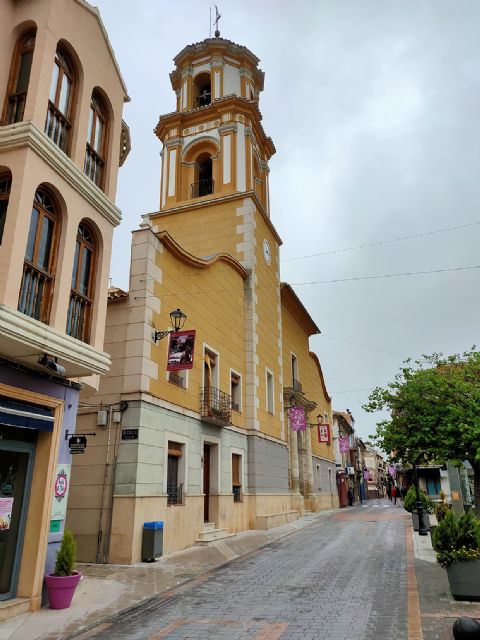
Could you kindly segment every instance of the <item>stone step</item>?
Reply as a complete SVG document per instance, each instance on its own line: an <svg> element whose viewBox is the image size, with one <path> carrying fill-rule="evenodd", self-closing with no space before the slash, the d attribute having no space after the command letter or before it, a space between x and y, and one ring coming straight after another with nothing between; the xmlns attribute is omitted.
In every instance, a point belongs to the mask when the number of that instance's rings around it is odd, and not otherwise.
<svg viewBox="0 0 480 640"><path fill-rule="evenodd" d="M199 533L199 537L196 541L197 544L205 544L227 538L232 537L236 534L228 533L224 527L220 529L215 529L207 531L202 531Z"/></svg>
<svg viewBox="0 0 480 640"><path fill-rule="evenodd" d="M215 522L205 522L203 525L203 532L206 533L210 531L215 531Z"/></svg>
<svg viewBox="0 0 480 640"><path fill-rule="evenodd" d="M11 618L21 614L26 613L30 611L30 599L26 598L14 598L4 601L0 601L0 621L4 621Z"/></svg>

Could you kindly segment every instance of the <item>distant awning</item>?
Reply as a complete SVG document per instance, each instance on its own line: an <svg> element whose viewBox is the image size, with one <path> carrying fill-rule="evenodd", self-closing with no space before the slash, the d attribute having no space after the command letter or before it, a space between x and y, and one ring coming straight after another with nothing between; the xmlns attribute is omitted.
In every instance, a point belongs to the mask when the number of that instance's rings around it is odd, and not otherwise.
<svg viewBox="0 0 480 640"><path fill-rule="evenodd" d="M54 420L52 410L34 405L8 400L0 397L0 425L32 429L49 432L53 432Z"/></svg>

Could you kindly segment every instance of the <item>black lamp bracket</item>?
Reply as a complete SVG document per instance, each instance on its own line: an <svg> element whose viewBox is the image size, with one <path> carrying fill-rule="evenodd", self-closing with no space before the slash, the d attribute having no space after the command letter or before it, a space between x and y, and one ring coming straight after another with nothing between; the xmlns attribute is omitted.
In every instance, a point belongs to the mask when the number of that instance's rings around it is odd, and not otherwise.
<svg viewBox="0 0 480 640"><path fill-rule="evenodd" d="M152 334L152 338L154 342L155 343L156 343L164 338L174 331L174 329L167 329L169 330L161 331L157 331L155 330Z"/></svg>
<svg viewBox="0 0 480 640"><path fill-rule="evenodd" d="M90 433L85 433L69 432L69 430L66 430L65 435L65 440L68 440L68 438L75 435L76 436L88 437L92 436L92 437L96 436L96 432Z"/></svg>

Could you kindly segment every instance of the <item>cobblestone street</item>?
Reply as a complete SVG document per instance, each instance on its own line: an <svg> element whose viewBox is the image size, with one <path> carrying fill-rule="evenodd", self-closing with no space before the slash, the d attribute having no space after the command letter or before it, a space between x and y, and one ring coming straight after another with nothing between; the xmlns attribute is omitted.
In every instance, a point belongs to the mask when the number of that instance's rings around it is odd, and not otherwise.
<svg viewBox="0 0 480 640"><path fill-rule="evenodd" d="M404 639L421 637L414 627L419 621L418 600L409 597L409 553L406 534L409 517L404 510L383 499L341 511L262 549L165 594L161 595L76 638L121 638L159 640L164 639L194 639L268 640L359 639L389 638Z"/></svg>

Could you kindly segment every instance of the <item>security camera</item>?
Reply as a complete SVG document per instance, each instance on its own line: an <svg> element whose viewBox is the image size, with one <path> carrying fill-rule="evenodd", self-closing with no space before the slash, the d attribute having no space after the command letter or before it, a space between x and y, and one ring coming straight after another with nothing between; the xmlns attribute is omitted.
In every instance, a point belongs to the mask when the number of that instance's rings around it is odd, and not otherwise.
<svg viewBox="0 0 480 640"><path fill-rule="evenodd" d="M38 360L38 364L39 364L59 375L64 376L66 371L64 367L54 360L55 359L49 358L46 354Z"/></svg>

